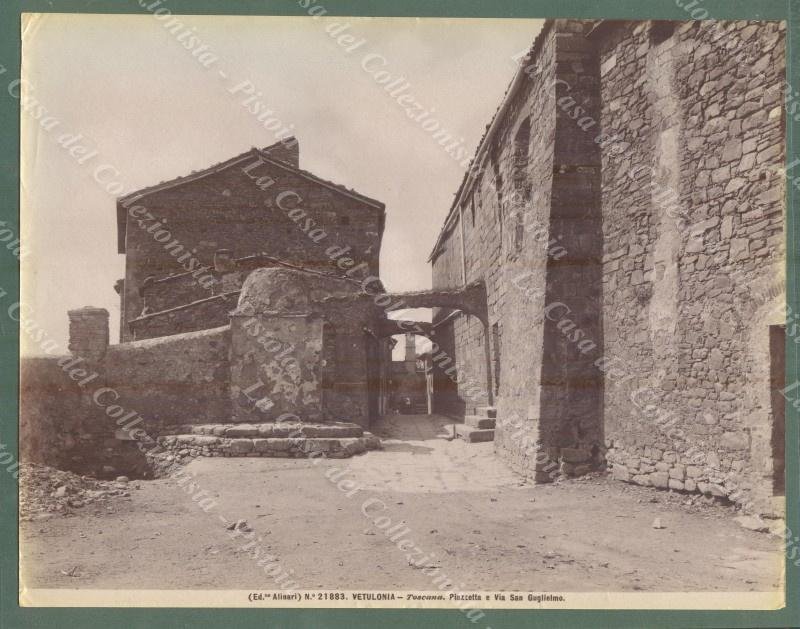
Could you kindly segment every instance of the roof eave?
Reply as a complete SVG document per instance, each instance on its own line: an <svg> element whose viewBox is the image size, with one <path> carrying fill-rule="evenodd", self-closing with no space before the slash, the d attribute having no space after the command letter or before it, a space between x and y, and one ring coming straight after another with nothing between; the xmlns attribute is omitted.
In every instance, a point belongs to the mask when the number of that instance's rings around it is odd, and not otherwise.
<svg viewBox="0 0 800 629"><path fill-rule="evenodd" d="M456 209L463 200L465 191L474 180L474 173L481 170L475 167L486 159L487 149L502 121L512 101L523 83L523 76L526 76L524 65L520 65L507 90L500 108L496 111L484 135L479 144L472 161L469 165L432 250L428 258L428 263L433 260L442 242L446 229L456 213ZM531 60L535 58L544 43L544 39L553 27L555 20L547 19L534 40L527 57Z"/></svg>

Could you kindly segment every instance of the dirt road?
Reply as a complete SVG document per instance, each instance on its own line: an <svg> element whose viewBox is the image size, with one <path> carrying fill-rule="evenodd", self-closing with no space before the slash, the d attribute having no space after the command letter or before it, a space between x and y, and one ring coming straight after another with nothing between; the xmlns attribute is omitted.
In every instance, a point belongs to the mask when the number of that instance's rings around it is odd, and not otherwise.
<svg viewBox="0 0 800 629"><path fill-rule="evenodd" d="M716 506L684 506L685 496L630 486L602 478L580 479L539 487L524 482L494 457L491 444L470 444L447 440L444 419L396 416L378 429L386 434L385 449L347 460L322 461L251 458L210 458L194 460L184 471L192 477L181 486L173 479L137 482L140 488L106 506L75 510L75 515L22 523L22 576L29 587L229 589L277 589L254 555L271 556L302 588L387 589L437 589L421 566L437 566L460 589L546 591L760 591L778 588L782 571L779 539L738 528L729 509ZM245 519L253 537L226 529L227 523ZM657 517L664 528L652 527Z"/></svg>

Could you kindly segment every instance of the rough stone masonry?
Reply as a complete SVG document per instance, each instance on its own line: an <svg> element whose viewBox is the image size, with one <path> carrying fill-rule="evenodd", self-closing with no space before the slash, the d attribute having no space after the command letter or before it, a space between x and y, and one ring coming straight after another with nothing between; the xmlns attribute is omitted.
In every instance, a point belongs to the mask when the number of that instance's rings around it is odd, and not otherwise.
<svg viewBox="0 0 800 629"><path fill-rule="evenodd" d="M436 410L462 416L487 402L469 383L490 380L497 412L496 451L518 470L545 482L554 468L570 475L608 464L615 478L642 485L721 496L763 513L772 510L770 498L783 492L784 389L784 120L785 24L776 22L658 22L549 20L537 38L485 134L457 194L431 255L434 288L454 288L478 280L486 281L488 324L471 315L438 311L434 319L437 342L453 357L462 382L436 373Z"/></svg>

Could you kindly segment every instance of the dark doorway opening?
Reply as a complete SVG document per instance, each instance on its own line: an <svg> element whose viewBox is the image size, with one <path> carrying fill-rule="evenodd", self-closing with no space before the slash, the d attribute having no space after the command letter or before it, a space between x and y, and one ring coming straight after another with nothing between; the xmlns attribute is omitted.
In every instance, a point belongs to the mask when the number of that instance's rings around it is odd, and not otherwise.
<svg viewBox="0 0 800 629"><path fill-rule="evenodd" d="M772 422L771 440L773 463L773 495L785 495L785 404L786 400L782 392L785 387L785 325L771 325L769 331L770 365L770 378Z"/></svg>

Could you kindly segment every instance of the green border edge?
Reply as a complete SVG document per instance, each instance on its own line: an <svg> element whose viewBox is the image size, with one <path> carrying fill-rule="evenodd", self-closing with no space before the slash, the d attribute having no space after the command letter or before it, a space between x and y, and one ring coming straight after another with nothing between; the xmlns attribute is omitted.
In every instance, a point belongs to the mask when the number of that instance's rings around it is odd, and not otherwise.
<svg viewBox="0 0 800 629"><path fill-rule="evenodd" d="M0 474L0 529L7 534L0 535L0 629L73 625L89 626L170 627L174 626L213 627L234 622L238 627L373 627L378 623L386 629L408 625L465 627L474 626L458 610L328 609L96 608L21 608L18 604L18 514L17 485L10 473ZM565 17L623 19L686 19L686 13L672 0L454 0L322 0L330 15L342 16L516 18ZM480 624L495 627L649 627L800 627L800 569L787 559L786 588L787 607L773 611L605 610L489 610ZM3 86L20 76L20 13L27 12L146 14L135 0L0 0L0 66ZM787 80L800 89L800 49L795 42L800 33L799 0L700 0L715 19L787 20ZM0 91L0 219L19 229L19 102L4 89ZM0 355L7 367L0 372L0 439L18 458L18 410L19 328L7 317L0 324ZM306 15L296 0L169 0L167 5L175 14L278 15ZM800 533L798 506L798 443L798 411L787 404L787 526L796 538ZM787 302L797 313L800 284L797 273L800 226L794 186L787 186L786 251ZM8 304L19 299L19 264L11 255L0 259L0 287L7 291ZM800 378L798 344L787 343L787 383ZM787 163L798 157L795 140L800 124L787 118Z"/></svg>

